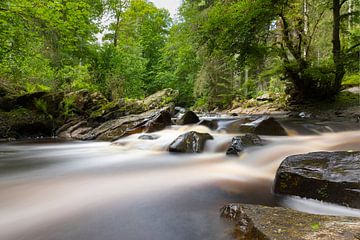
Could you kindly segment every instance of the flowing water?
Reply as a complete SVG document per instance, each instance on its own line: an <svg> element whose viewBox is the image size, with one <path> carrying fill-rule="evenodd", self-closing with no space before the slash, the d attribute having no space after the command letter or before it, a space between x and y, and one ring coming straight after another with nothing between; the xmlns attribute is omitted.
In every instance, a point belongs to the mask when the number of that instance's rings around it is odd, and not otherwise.
<svg viewBox="0 0 360 240"><path fill-rule="evenodd" d="M330 214L360 216L358 211L301 199L277 199L271 194L272 183L277 169L282 160L289 155L324 150L360 150L360 131L341 124L305 124L294 121L283 122L288 127L289 137L262 137L268 142L265 146L249 148L239 157L226 157L224 153L234 134L226 133L236 119L223 119L219 121L217 132L202 126L175 126L157 133L160 138L153 140L140 140L138 135L133 135L113 143L105 142L62 142L54 140L9 143L0 145L0 240L63 240L67 239L86 240L100 239L105 240L157 239L155 240L230 239L231 226L219 217L219 210L225 203L236 202L270 205L268 206L283 205L304 211ZM214 140L208 141L203 154L171 154L166 151L168 146L178 135L191 130L209 133L214 136Z"/></svg>

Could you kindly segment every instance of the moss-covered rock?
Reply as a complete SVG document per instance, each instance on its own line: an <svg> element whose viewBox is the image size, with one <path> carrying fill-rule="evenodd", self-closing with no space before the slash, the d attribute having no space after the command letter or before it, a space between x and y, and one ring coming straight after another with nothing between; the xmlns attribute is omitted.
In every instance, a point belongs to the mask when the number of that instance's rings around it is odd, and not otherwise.
<svg viewBox="0 0 360 240"><path fill-rule="evenodd" d="M166 88L168 89L164 89L154 94L149 96L142 101L144 105L147 110L157 109L161 109L162 108L167 107L175 102L177 97L178 97L179 93L177 90L172 90L174 89Z"/></svg>
<svg viewBox="0 0 360 240"><path fill-rule="evenodd" d="M222 216L235 224L232 234L235 239L244 240L315 240L319 239L324 240L354 240L360 238L360 218L325 216L315 215L277 207L268 207L255 205L237 204L230 204L221 209Z"/></svg>
<svg viewBox="0 0 360 240"><path fill-rule="evenodd" d="M65 95L63 100L61 104L62 110L66 118L67 117L77 115L81 115L87 117L91 115L94 111L102 108L103 106L108 104L107 99L101 94L97 92L90 92L85 89L69 93Z"/></svg>

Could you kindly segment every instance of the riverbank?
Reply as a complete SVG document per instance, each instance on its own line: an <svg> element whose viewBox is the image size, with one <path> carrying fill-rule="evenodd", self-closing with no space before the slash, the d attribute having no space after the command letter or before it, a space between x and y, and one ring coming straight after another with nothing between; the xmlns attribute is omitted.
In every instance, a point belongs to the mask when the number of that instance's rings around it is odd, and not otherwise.
<svg viewBox="0 0 360 240"><path fill-rule="evenodd" d="M239 103L235 103L233 107L230 109L223 111L224 114L237 115L245 114L262 115L287 115L290 117L294 117L327 121L346 121L360 124L360 87L352 87L342 91L333 99L325 99L319 102L305 102L300 105L286 105L284 98L279 95L271 97L268 95L263 96L256 99L245 100Z"/></svg>

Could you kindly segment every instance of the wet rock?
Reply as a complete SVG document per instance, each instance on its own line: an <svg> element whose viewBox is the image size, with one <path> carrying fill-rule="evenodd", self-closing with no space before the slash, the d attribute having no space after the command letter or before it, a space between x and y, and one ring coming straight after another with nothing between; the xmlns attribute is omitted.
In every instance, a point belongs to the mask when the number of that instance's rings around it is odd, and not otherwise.
<svg viewBox="0 0 360 240"><path fill-rule="evenodd" d="M193 112L192 111L188 111L184 113L180 118L180 119L177 120L177 124L180 125L194 124L199 122L200 120L198 116Z"/></svg>
<svg viewBox="0 0 360 240"><path fill-rule="evenodd" d="M169 149L170 152L187 153L199 153L203 152L205 144L207 140L212 140L213 138L210 134L206 133L200 133L193 131L189 132L181 135L175 140L170 144Z"/></svg>
<svg viewBox="0 0 360 240"><path fill-rule="evenodd" d="M226 152L226 155L233 155L237 156L247 147L254 146L258 146L263 145L263 142L260 137L254 134L247 134L243 136L237 136L232 139L232 141L231 145Z"/></svg>
<svg viewBox="0 0 360 240"><path fill-rule="evenodd" d="M134 134L145 132L151 133L152 132L159 131L170 125L171 125L171 117L169 112L165 109L158 112L154 110L145 112L140 114L132 115L121 117L117 119L107 121L98 126L82 136L82 140L89 140L93 139L104 140L115 140L129 135Z"/></svg>
<svg viewBox="0 0 360 240"><path fill-rule="evenodd" d="M198 124L199 125L205 126L212 130L216 130L218 127L217 121L215 120L210 120L205 119L201 120Z"/></svg>
<svg viewBox="0 0 360 240"><path fill-rule="evenodd" d="M174 114L177 118L179 114L184 114L186 111L186 109L181 107L176 106L174 109Z"/></svg>
<svg viewBox="0 0 360 240"><path fill-rule="evenodd" d="M74 139L78 140L82 140L83 139L83 135L87 133L93 129L92 126L90 126L89 122L85 121L86 120L80 121L75 120L73 121L68 123L64 125L59 129L57 131L57 136L68 140Z"/></svg>
<svg viewBox="0 0 360 240"><path fill-rule="evenodd" d="M277 122L274 118L266 116L264 116L259 118L254 121L247 123L241 124L239 129L241 132L248 133L252 133L260 135L266 135L281 136L285 136L287 135L286 130L282 127L280 123Z"/></svg>
<svg viewBox="0 0 360 240"><path fill-rule="evenodd" d="M143 135L139 136L139 139L144 140L155 140L160 138L160 136L155 134L150 134L152 135L147 134L145 135Z"/></svg>
<svg viewBox="0 0 360 240"><path fill-rule="evenodd" d="M278 194L292 195L319 200L327 202L334 203L354 208L360 208L360 152L316 152L312 153L287 157L281 164L277 172L274 187L274 192Z"/></svg>
<svg viewBox="0 0 360 240"><path fill-rule="evenodd" d="M232 232L234 239L245 240L316 240L314 239L330 240L347 239L352 240L359 239L360 227L360 218L326 216L309 214L288 209L276 207L268 207L255 205L237 204L229 204L221 209L221 215L236 225Z"/></svg>

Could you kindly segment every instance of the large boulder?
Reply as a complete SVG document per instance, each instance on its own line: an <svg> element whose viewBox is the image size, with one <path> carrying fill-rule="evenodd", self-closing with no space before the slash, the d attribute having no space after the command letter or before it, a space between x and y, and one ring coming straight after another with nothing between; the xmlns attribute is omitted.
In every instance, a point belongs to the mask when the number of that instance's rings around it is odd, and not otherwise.
<svg viewBox="0 0 360 240"><path fill-rule="evenodd" d="M194 124L199 122L200 120L198 116L193 112L192 111L188 111L186 112L177 120L177 124L180 125Z"/></svg>
<svg viewBox="0 0 360 240"><path fill-rule="evenodd" d="M240 125L240 129L239 130L244 133L252 133L260 135L265 135L282 136L286 136L287 134L286 130L282 127L280 123L279 123L272 117L267 116L263 116L251 122L245 123Z"/></svg>
<svg viewBox="0 0 360 240"><path fill-rule="evenodd" d="M173 105L175 101L179 94L180 93L176 90L172 90L174 89L167 88L157 92L145 98L142 102L146 109L147 110L162 109L160 108L168 107L171 105Z"/></svg>
<svg viewBox="0 0 360 240"><path fill-rule="evenodd" d="M245 240L313 240L319 239L324 240L354 240L360 238L360 218L326 216L310 214L283 208L241 204L230 204L221 209L221 215L236 225L232 232L234 239Z"/></svg>
<svg viewBox="0 0 360 240"><path fill-rule="evenodd" d="M76 120L65 125L58 132L58 136L69 139L86 140L94 140L94 139L110 141L133 134L145 132L149 133L162 130L163 129L171 124L171 117L166 108L160 111L152 110L139 114L129 115L106 121L102 123L98 124L94 122L83 120Z"/></svg>
<svg viewBox="0 0 360 240"><path fill-rule="evenodd" d="M185 153L199 153L203 152L205 144L207 140L212 140L213 138L210 134L206 133L200 133L193 131L189 132L181 135L170 144L169 149L170 152Z"/></svg>
<svg viewBox="0 0 360 240"><path fill-rule="evenodd" d="M171 116L168 110L163 110L153 115L148 118L145 119L136 125L131 128L127 129L119 138L139 133L151 133L163 130L164 129L172 124L171 120Z"/></svg>
<svg viewBox="0 0 360 240"><path fill-rule="evenodd" d="M77 91L66 94L62 103L62 107L64 111L68 111L76 115L81 115L85 117L88 117L92 112L97 110L108 103L107 99L101 94L97 92L89 92L89 91L85 89Z"/></svg>
<svg viewBox="0 0 360 240"><path fill-rule="evenodd" d="M94 111L90 114L90 119L94 121L104 122L112 119L116 119L122 117L134 114L139 114L147 111L145 107L142 103L142 101L131 99L118 99L120 100L113 101L103 105L98 109Z"/></svg>
<svg viewBox="0 0 360 240"><path fill-rule="evenodd" d="M254 134L246 134L243 136L237 136L233 138L230 146L226 152L226 155L233 155L237 156L247 147L254 146L258 146L263 145L263 143L262 139L258 136Z"/></svg>
<svg viewBox="0 0 360 240"><path fill-rule="evenodd" d="M316 152L307 154L297 155L288 157L282 162L277 172L274 187L274 192L278 194L292 195L324 201L338 204L354 208L360 208L360 152Z"/></svg>

